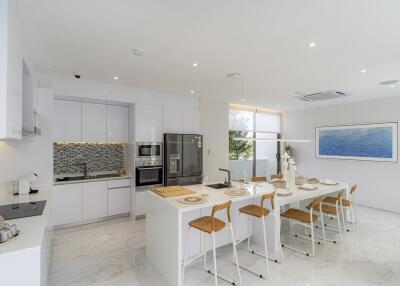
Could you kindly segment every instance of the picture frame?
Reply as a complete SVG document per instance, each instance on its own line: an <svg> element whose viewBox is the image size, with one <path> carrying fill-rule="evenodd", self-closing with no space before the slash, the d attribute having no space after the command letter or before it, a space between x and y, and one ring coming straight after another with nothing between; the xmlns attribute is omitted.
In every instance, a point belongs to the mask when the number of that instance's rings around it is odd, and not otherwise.
<svg viewBox="0 0 400 286"><path fill-rule="evenodd" d="M398 122L386 122L382 123L361 124L347 125L315 127L315 154L316 158L331 159L351 160L370 161L389 162L398 163Z"/></svg>

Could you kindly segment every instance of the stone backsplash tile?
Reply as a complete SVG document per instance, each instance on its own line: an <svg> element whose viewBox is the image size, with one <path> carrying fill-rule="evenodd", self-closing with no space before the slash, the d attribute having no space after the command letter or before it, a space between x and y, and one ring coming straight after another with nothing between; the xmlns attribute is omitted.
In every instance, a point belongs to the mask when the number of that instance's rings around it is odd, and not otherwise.
<svg viewBox="0 0 400 286"><path fill-rule="evenodd" d="M117 171L120 169L124 168L124 162L127 144L115 143L88 143L84 142L80 143L64 142L53 142L54 159L53 168L54 175L59 175L75 173L83 173L83 166L78 164L84 162L87 164L88 172L102 172Z"/></svg>

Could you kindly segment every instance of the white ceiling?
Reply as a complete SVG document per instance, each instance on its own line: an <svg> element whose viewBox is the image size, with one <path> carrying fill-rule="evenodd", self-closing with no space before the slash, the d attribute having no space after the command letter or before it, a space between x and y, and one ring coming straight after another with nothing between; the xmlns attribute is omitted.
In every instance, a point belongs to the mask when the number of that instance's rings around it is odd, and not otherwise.
<svg viewBox="0 0 400 286"><path fill-rule="evenodd" d="M379 81L400 79L400 1L396 0L240 0L57 0L18 0L20 11L38 69L42 72L53 72L59 75L71 76L75 72L81 73L82 78L184 95L194 89L199 97L218 98L239 104L243 96L248 104L274 108L279 104L283 110L302 106L294 97L294 92L311 93L333 88L352 94L352 100L373 97L380 97L400 94L400 84L393 88L379 85ZM241 80L226 79L226 75L235 72L244 73L244 97ZM145 52L143 57L134 56L131 51L134 47ZM317 43L313 49L308 46L311 41ZM196 68L192 66L193 61L199 63ZM119 77L118 81L112 80L115 75Z"/></svg>

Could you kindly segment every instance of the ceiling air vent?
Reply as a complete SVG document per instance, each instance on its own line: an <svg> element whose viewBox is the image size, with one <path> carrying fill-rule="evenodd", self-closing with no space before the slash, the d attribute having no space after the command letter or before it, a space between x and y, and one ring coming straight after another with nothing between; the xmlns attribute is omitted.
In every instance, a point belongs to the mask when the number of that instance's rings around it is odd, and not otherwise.
<svg viewBox="0 0 400 286"><path fill-rule="evenodd" d="M306 95L298 93L299 94L301 94L297 97L301 100L306 101L321 101L334 99L341 98L349 96L349 95L343 92L341 92L337 90L328 90L326 91L320 92Z"/></svg>

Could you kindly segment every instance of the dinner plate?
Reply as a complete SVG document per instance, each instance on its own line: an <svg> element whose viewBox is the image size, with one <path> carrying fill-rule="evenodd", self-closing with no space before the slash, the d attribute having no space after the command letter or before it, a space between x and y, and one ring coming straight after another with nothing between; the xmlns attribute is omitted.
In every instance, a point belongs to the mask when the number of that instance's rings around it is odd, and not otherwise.
<svg viewBox="0 0 400 286"><path fill-rule="evenodd" d="M292 195L292 191L291 193L288 189L278 189L276 190L275 191L276 195L279 196L288 196Z"/></svg>
<svg viewBox="0 0 400 286"><path fill-rule="evenodd" d="M224 192L226 195L233 196L246 196L250 194L250 192L246 190L230 189L232 190L227 190Z"/></svg>
<svg viewBox="0 0 400 286"><path fill-rule="evenodd" d="M207 200L203 197L199 196L187 196L189 197L179 198L177 201L184 204L201 204L205 202Z"/></svg>
<svg viewBox="0 0 400 286"><path fill-rule="evenodd" d="M325 179L327 180L324 180L320 181L321 184L326 185L337 185L338 183L339 182L334 182L336 181Z"/></svg>
<svg viewBox="0 0 400 286"><path fill-rule="evenodd" d="M317 189L317 186L312 184L307 183L305 184L304 184L298 188L300 188L306 190L313 190Z"/></svg>

